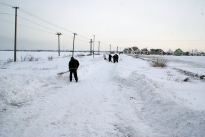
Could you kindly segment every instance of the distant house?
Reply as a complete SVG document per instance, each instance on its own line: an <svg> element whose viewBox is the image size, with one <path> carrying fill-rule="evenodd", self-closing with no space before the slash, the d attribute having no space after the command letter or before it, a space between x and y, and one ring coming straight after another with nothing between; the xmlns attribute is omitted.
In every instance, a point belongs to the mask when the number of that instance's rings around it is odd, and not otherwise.
<svg viewBox="0 0 205 137"><path fill-rule="evenodd" d="M134 52L134 50L132 48L128 47L129 48L125 48L123 51L124 54L133 54Z"/></svg>
<svg viewBox="0 0 205 137"><path fill-rule="evenodd" d="M193 51L192 51L188 53L190 54L188 55L193 56L197 56L197 52Z"/></svg>
<svg viewBox="0 0 205 137"><path fill-rule="evenodd" d="M133 47L131 47L134 51L140 48L137 47L135 46Z"/></svg>
<svg viewBox="0 0 205 137"><path fill-rule="evenodd" d="M183 55L188 56L190 55L190 52L186 51L188 52L184 52Z"/></svg>
<svg viewBox="0 0 205 137"><path fill-rule="evenodd" d="M205 56L205 53L203 52L199 52L199 56Z"/></svg>
<svg viewBox="0 0 205 137"><path fill-rule="evenodd" d="M164 55L164 51L161 49L150 49L150 54L159 55Z"/></svg>
<svg viewBox="0 0 205 137"><path fill-rule="evenodd" d="M173 52L170 48L166 53L166 55L173 55Z"/></svg>
<svg viewBox="0 0 205 137"><path fill-rule="evenodd" d="M143 48L145 49L141 49L140 53L143 54L149 55L147 54L149 54L149 50L148 52L147 48Z"/></svg>
<svg viewBox="0 0 205 137"><path fill-rule="evenodd" d="M201 56L201 52L197 52L197 56Z"/></svg>
<svg viewBox="0 0 205 137"><path fill-rule="evenodd" d="M179 56L183 55L183 52L179 47L174 53L175 56Z"/></svg>
<svg viewBox="0 0 205 137"><path fill-rule="evenodd" d="M134 50L134 54L140 54L140 50L139 49L135 49L137 50Z"/></svg>

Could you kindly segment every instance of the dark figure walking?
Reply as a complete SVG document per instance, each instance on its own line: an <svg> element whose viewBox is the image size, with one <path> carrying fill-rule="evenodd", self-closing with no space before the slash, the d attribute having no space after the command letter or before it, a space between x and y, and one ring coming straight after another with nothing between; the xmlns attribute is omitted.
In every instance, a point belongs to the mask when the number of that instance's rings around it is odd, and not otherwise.
<svg viewBox="0 0 205 137"><path fill-rule="evenodd" d="M116 61L118 64L118 59L119 57L116 53L115 55Z"/></svg>
<svg viewBox="0 0 205 137"><path fill-rule="evenodd" d="M116 60L116 53L113 57L113 61L115 64Z"/></svg>
<svg viewBox="0 0 205 137"><path fill-rule="evenodd" d="M76 82L78 82L77 70L79 66L79 64L78 60L77 60L72 57L71 58L70 62L69 60L69 65L70 77L70 81L72 81L72 72L74 75L74 79L75 77Z"/></svg>
<svg viewBox="0 0 205 137"><path fill-rule="evenodd" d="M113 55L109 54L109 62L113 62L111 60L112 56Z"/></svg>

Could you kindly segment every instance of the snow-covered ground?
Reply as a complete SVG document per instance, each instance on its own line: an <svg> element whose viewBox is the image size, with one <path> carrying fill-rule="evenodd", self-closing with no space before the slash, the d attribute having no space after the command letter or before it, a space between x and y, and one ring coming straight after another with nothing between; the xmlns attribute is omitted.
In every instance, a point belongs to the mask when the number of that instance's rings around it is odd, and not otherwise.
<svg viewBox="0 0 205 137"><path fill-rule="evenodd" d="M103 59L102 55L87 56L88 53L75 53L75 58L79 60L80 64L78 71L79 83L69 81L69 72L58 77L57 73L67 71L71 53L62 52L59 58L56 52L17 52L18 58L18 62L9 62L9 58L13 58L13 52L0 51L0 136L5 137L22 136L20 137L71 136L131 136L135 137L154 136L185 136L205 136L205 80L186 75L178 70L184 70L201 75L205 75L205 57L147 56L140 56L140 58L136 58L132 56L120 55L119 63L112 63ZM154 57L162 57L168 59L168 67L164 68L151 67L145 59L149 60ZM31 55L39 61L22 61L26 55ZM48 61L48 56L54 56L53 61ZM188 82L183 80L188 77ZM83 54L86 56L79 56Z"/></svg>

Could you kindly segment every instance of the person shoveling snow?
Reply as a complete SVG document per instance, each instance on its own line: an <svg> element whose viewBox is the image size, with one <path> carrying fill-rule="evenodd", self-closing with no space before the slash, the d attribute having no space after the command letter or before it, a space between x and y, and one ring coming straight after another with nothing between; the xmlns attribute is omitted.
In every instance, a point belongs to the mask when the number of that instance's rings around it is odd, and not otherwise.
<svg viewBox="0 0 205 137"><path fill-rule="evenodd" d="M78 82L77 70L79 66L79 63L77 59L74 59L74 57L71 57L71 61L70 59L69 64L70 78L70 83L72 80L72 72L74 75L74 79L75 77L76 82Z"/></svg>

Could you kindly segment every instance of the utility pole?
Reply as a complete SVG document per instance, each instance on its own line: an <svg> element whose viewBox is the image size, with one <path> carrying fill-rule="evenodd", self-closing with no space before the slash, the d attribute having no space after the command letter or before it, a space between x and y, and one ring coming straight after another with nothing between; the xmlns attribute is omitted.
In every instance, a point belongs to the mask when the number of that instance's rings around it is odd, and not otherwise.
<svg viewBox="0 0 205 137"><path fill-rule="evenodd" d="M110 55L111 53L111 44L110 46Z"/></svg>
<svg viewBox="0 0 205 137"><path fill-rule="evenodd" d="M95 39L95 35L92 36L94 36L93 41L93 59L94 57L94 45Z"/></svg>
<svg viewBox="0 0 205 137"><path fill-rule="evenodd" d="M92 54L92 40L91 38L89 44L90 42L90 54Z"/></svg>
<svg viewBox="0 0 205 137"><path fill-rule="evenodd" d="M60 35L63 35L60 33L55 34L58 35L58 54L60 57Z"/></svg>
<svg viewBox="0 0 205 137"><path fill-rule="evenodd" d="M117 48L117 54L118 52L118 46Z"/></svg>
<svg viewBox="0 0 205 137"><path fill-rule="evenodd" d="M98 48L98 53L99 55L100 45L100 41L97 43L99 43Z"/></svg>
<svg viewBox="0 0 205 137"><path fill-rule="evenodd" d="M72 33L74 34L73 43L73 49L72 58L74 55L74 47L75 35L78 35L76 33Z"/></svg>
<svg viewBox="0 0 205 137"><path fill-rule="evenodd" d="M15 31L14 44L14 62L16 62L16 53L17 45L16 47L17 41L17 9L19 9L19 7L13 7L11 8L15 8Z"/></svg>

